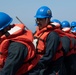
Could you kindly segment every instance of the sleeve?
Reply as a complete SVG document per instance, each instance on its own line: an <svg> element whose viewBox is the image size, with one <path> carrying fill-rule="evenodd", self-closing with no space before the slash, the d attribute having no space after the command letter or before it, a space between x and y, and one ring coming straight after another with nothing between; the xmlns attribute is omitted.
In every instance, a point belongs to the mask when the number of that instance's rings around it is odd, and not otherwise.
<svg viewBox="0 0 76 75"><path fill-rule="evenodd" d="M59 35L55 32L51 32L48 36L46 40L46 51L43 57L40 59L39 64L43 65L41 66L43 67L48 65L46 64L49 64L51 62L54 55L55 54L60 41L60 39Z"/></svg>
<svg viewBox="0 0 76 75"><path fill-rule="evenodd" d="M65 55L68 51L69 53L70 45L70 39L66 36L62 37L61 38L62 45L63 47L63 51ZM65 44L65 42L66 42L66 43Z"/></svg>
<svg viewBox="0 0 76 75"><path fill-rule="evenodd" d="M12 42L9 47L8 50L8 56L6 60L5 64L2 70L0 71L0 75L15 75L15 74L22 64L24 60L27 55L28 51L26 46L20 43L16 42Z"/></svg>
<svg viewBox="0 0 76 75"><path fill-rule="evenodd" d="M71 38L73 46L75 47L76 45L76 39L75 38Z"/></svg>

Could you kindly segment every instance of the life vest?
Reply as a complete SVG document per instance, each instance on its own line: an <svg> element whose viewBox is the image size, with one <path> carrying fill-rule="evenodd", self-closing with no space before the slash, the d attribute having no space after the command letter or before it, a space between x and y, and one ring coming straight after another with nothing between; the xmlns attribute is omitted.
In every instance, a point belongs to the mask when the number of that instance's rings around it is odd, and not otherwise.
<svg viewBox="0 0 76 75"><path fill-rule="evenodd" d="M73 34L69 32L65 32L66 36L68 36L68 37L70 40L70 49L66 56L68 56L76 53L74 44L73 43L72 37L73 38L75 38L75 34L74 36Z"/></svg>
<svg viewBox="0 0 76 75"><path fill-rule="evenodd" d="M53 30L56 31L61 37L66 36L70 39L70 47L69 52L65 55L68 56L69 56L75 53L73 44L71 38L72 38L76 37L74 35L69 33L69 31L70 29L67 30L67 28L64 33L62 30L57 29Z"/></svg>
<svg viewBox="0 0 76 75"><path fill-rule="evenodd" d="M68 35L70 38L71 39L71 43L73 44L70 46L73 54L76 54L76 50L75 50L75 42L76 42L75 40L76 36L73 34L72 33L66 33L66 35ZM74 39L73 38L74 38ZM72 40L73 39L73 40ZM74 41L74 42L73 42Z"/></svg>
<svg viewBox="0 0 76 75"><path fill-rule="evenodd" d="M75 38L74 43L75 41L74 45L75 55L76 53L76 32L71 32L71 33L74 37Z"/></svg>
<svg viewBox="0 0 76 75"><path fill-rule="evenodd" d="M40 30L39 30L37 26L37 31L34 35L34 43L36 50L37 53L41 55L42 55L41 58L45 53L46 47L46 41L45 43L47 36L48 36L50 32L54 30L53 27L54 26L48 25L47 26ZM55 61L64 55L63 54L63 53L61 49L62 49L62 45L61 42L58 48L56 53L53 58L53 61Z"/></svg>
<svg viewBox="0 0 76 75"><path fill-rule="evenodd" d="M0 69L3 68L4 65L7 57L8 55L8 48L11 40L12 41L19 42L27 46L28 50L28 52L27 56L24 61L24 64L20 67L22 68L19 68L16 74L17 75L21 75L32 69L37 63L36 61L38 60L35 61L34 59L35 62L31 61L33 62L29 62L35 57L35 48L32 42L33 40L33 36L31 31L29 30L24 30L24 27L26 27L22 24L15 24L11 26L14 26L9 30L7 36L6 34L4 35L0 38Z"/></svg>

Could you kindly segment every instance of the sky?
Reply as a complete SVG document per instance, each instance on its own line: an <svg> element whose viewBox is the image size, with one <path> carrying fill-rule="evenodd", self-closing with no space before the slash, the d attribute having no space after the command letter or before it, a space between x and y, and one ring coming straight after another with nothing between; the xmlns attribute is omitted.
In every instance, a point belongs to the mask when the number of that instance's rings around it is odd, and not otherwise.
<svg viewBox="0 0 76 75"><path fill-rule="evenodd" d="M35 17L34 17L36 13L36 12L38 9L39 8L42 6L47 6L51 9L52 13L52 16L54 16L50 19L57 19L61 21L61 22L65 20L67 20L70 24L72 21L76 21L76 0L0 0L0 12L4 12L8 14L9 16L13 18L13 22L11 23L21 23L16 19L16 15L30 30L32 30L34 32L36 27L35 24Z"/></svg>

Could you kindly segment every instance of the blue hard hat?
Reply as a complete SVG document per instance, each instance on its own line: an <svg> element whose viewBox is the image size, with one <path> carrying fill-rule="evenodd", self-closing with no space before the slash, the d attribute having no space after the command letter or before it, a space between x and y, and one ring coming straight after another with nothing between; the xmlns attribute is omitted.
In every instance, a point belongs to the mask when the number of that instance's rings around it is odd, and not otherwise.
<svg viewBox="0 0 76 75"><path fill-rule="evenodd" d="M72 21L71 23L71 27L76 27L76 21Z"/></svg>
<svg viewBox="0 0 76 75"><path fill-rule="evenodd" d="M0 30L1 30L8 26L9 24L10 26L10 22L11 23L13 19L7 14L3 12L0 12Z"/></svg>
<svg viewBox="0 0 76 75"><path fill-rule="evenodd" d="M52 17L52 13L50 9L51 8L46 7L48 6L43 6L41 7L37 10L37 11L35 16L33 17L40 18L51 18Z"/></svg>
<svg viewBox="0 0 76 75"><path fill-rule="evenodd" d="M75 27L73 28L72 28L71 32L76 33L76 27Z"/></svg>
<svg viewBox="0 0 76 75"><path fill-rule="evenodd" d="M70 27L70 25L68 21L63 21L61 24L61 28Z"/></svg>
<svg viewBox="0 0 76 75"><path fill-rule="evenodd" d="M52 21L51 19L51 22L55 22L60 24L61 26L61 22L57 19L53 19Z"/></svg>

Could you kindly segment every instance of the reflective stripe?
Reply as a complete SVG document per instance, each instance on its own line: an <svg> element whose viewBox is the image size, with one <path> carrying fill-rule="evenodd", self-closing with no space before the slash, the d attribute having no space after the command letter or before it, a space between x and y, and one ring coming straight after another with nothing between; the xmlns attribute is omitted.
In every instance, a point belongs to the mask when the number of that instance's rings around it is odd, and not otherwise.
<svg viewBox="0 0 76 75"><path fill-rule="evenodd" d="M34 38L33 43L36 49L38 39L35 39Z"/></svg>
<svg viewBox="0 0 76 75"><path fill-rule="evenodd" d="M11 30L7 31L11 34L15 33L16 32L21 29L20 27L17 26L13 27Z"/></svg>

